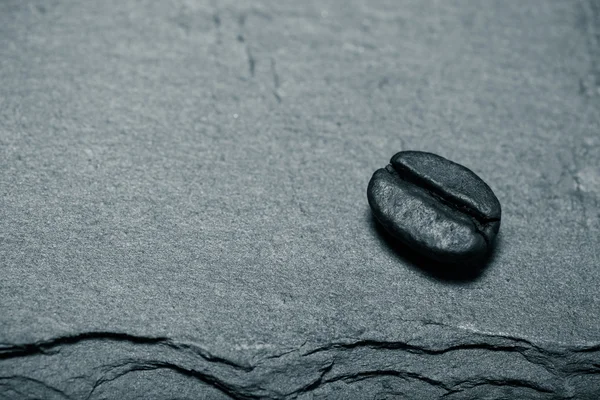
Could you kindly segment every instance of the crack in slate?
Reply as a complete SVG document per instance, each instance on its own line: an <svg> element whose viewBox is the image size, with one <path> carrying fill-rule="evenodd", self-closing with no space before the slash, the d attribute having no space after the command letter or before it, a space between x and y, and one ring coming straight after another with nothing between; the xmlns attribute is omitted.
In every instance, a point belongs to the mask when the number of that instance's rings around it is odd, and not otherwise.
<svg viewBox="0 0 600 400"><path fill-rule="evenodd" d="M288 393L287 396L296 396L302 393L309 393L322 385L324 381L323 380L325 376L333 369L334 363L333 361L324 366L320 371L320 375L315 379L311 382L298 389Z"/></svg>
<svg viewBox="0 0 600 400"><path fill-rule="evenodd" d="M369 378L385 376L391 376L400 378L404 380L408 380L413 379L421 381L433 386L436 386L446 390L449 390L448 386L441 381L430 378L424 375L407 371L389 370L374 370L370 371L363 371L359 373L343 375L341 375L326 381L327 383L331 383L342 380L348 382L354 382L364 380Z"/></svg>
<svg viewBox="0 0 600 400"><path fill-rule="evenodd" d="M600 374L600 363L597 358L600 354L600 344L575 347L556 345L552 349L539 346L525 339L503 335L471 333L470 341L444 345L439 348L413 344L403 341L359 340L327 343L302 352L306 344L280 354L261 356L251 365L232 361L215 355L196 345L178 342L166 337L148 337L112 332L88 332L38 342L3 346L0 350L0 361L36 356L51 357L59 356L61 347L105 341L151 347L139 358L129 358L99 367L102 375L93 379L89 389L88 400L100 387L137 371L169 370L211 386L232 399L256 399L261 398L288 399L317 390L338 381L352 383L386 376L399 378L408 382L417 381L444 390L448 396L483 386L507 386L519 389L533 390L540 394L555 396L565 394L566 380L575 375ZM368 363L355 366L356 350L385 357L396 354L403 360L403 354L413 354L426 357L436 357L455 352L477 350L508 355L517 353L533 365L542 367L555 378L550 386L527 379L512 377L477 376L469 379L451 378L446 379L434 378L420 372L402 368L382 367L370 368ZM9 376L0 378L0 382L23 379L43 387L49 391L70 400L69 394L57 389L52 385L32 377ZM192 356L192 361L172 361L169 355L163 360L155 358L162 355L155 348ZM301 366L302 375L294 371ZM294 378L298 378L296 383L290 383Z"/></svg>
<svg viewBox="0 0 600 400"><path fill-rule="evenodd" d="M124 376L133 372L158 370L163 369L170 370L175 372L198 380L215 388L232 399L250 399L255 398L241 395L239 391L236 391L229 387L213 376L191 369L184 368L176 364L172 363L156 361L139 362L135 360L131 360L121 364L113 366L113 369L123 368L123 371L120 371L110 378L102 378L96 381L85 400L89 400L97 388L98 388L106 383L114 381Z"/></svg>
<svg viewBox="0 0 600 400"><path fill-rule="evenodd" d="M8 345L3 345L0 349L0 359L6 359L38 355L46 355L53 354L52 350L61 346L76 344L81 342L99 340L121 341L138 344L163 345L178 350L188 350L193 352L207 361L212 362L221 363L236 369L248 372L254 368L253 366L243 365L239 364L227 359L215 356L200 347L191 344L179 343L167 337L149 337L133 335L125 333L96 331L94 332L85 332L80 334L58 337L50 340L24 344Z"/></svg>
<svg viewBox="0 0 600 400"><path fill-rule="evenodd" d="M553 393L553 391L524 380L512 379L500 380L482 379L480 380L467 380L459 383L450 388L446 394L441 396L444 397L463 391L466 389L470 389L481 386L510 386L516 388L524 388L533 390L542 393Z"/></svg>
<svg viewBox="0 0 600 400"><path fill-rule="evenodd" d="M271 58L271 64L270 62L271 69L271 73L273 80L273 94L279 104L283 101L279 92L280 84L280 77L277 70L275 58Z"/></svg>
<svg viewBox="0 0 600 400"><path fill-rule="evenodd" d="M255 77L256 61L254 57L249 44L246 40L244 35L246 18L247 18L247 14L243 13L238 18L238 22L239 32L237 36L237 40L244 45L249 74L253 78Z"/></svg>

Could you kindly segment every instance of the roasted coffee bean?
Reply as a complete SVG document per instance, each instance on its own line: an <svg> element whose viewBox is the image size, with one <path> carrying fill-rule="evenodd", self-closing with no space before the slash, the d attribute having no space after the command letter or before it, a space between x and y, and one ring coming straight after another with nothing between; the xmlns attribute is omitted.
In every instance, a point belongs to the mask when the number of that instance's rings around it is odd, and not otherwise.
<svg viewBox="0 0 600 400"><path fill-rule="evenodd" d="M463 166L434 154L416 151L403 151L394 155L389 165L376 171L369 182L367 194L370 206L375 217L390 234L414 250L436 261L451 263L467 263L482 260L491 249L495 237L500 227L501 209L499 201L488 185L472 171Z"/></svg>

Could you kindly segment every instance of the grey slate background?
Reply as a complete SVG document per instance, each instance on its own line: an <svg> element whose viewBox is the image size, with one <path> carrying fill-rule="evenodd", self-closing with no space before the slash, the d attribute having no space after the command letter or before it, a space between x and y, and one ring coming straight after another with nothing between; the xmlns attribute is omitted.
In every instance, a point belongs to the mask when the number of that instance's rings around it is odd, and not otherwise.
<svg viewBox="0 0 600 400"><path fill-rule="evenodd" d="M159 0L99 2L1 0L0 17L0 399L397 398L490 398L600 398L600 221L600 4L596 1L224 1ZM374 225L366 200L366 186L373 171L385 165L396 151L412 149L434 152L471 168L491 186L503 205L503 220L497 250L482 274L469 280L433 273L396 252Z"/></svg>

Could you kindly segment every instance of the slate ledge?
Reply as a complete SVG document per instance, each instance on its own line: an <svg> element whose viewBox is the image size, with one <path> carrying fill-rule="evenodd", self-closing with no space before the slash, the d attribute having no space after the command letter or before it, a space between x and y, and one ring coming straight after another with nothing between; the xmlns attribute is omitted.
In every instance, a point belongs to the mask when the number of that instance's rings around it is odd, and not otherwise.
<svg viewBox="0 0 600 400"><path fill-rule="evenodd" d="M157 373L151 381L158 386L171 382L175 375L197 389L197 393L215 393L204 398L271 399L319 398L321 394L339 393L339 398L364 395L371 397L402 396L413 399L425 393L432 398L469 399L486 395L492 398L507 396L531 399L596 398L600 393L600 344L569 346L558 344L537 344L522 338L467 331L456 328L444 328L446 332L432 344L429 340L383 341L372 339L348 339L327 343L306 343L301 346L267 353L259 352L235 360L215 354L204 347L163 337L148 337L116 332L88 332L32 343L0 345L0 393L15 393L15 398L76 399L104 399L111 386L126 387L137 382L136 373ZM145 390L154 390L146 385Z"/></svg>

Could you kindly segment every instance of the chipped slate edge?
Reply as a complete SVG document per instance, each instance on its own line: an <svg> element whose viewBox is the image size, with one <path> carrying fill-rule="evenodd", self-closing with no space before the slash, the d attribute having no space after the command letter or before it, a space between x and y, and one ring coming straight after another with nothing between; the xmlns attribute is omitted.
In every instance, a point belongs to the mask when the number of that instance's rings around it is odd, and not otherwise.
<svg viewBox="0 0 600 400"><path fill-rule="evenodd" d="M570 382L573 376L586 375L597 376L600 383L600 343L571 346L560 344L539 345L523 338L466 331L443 344L423 344L416 341L387 341L372 339L350 339L318 344L306 343L299 347L265 355L257 355L249 361L236 361L217 355L196 344L181 342L165 337L148 337L112 332L89 332L32 343L0 345L0 390L8 385L19 385L22 393L30 387L39 395L40 390L45 390L48 398L81 398L92 399L102 387L136 371L169 370L210 386L232 399L290 399L316 392L336 382L353 383L384 377L400 379L408 384L418 382L439 390L448 398L462 398L477 388L508 387L541 399L578 398L579 390L591 390L572 386ZM85 397L69 392L68 377L63 376L59 381L45 382L32 370L24 374L5 374L7 363L34 357L49 357L55 360L53 366L58 369L77 352L62 355L61 349L77 347L98 352L93 346L108 343L116 349L117 360L107 364L92 363L84 375L90 377ZM460 358L472 358L474 363L483 360L499 366L491 371L470 376L446 376L438 370L446 369L441 356L459 353ZM507 358L519 372L519 365L545 370L545 378L535 373L521 377L500 371ZM417 364L428 364L430 359L436 361L438 367L428 372L418 371ZM408 365L402 366L405 359Z"/></svg>

